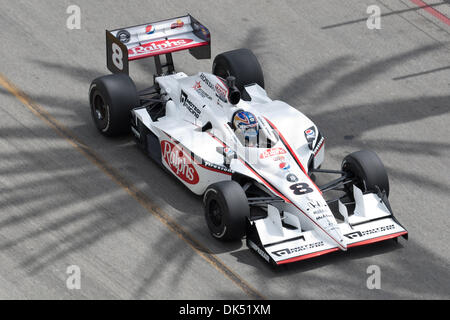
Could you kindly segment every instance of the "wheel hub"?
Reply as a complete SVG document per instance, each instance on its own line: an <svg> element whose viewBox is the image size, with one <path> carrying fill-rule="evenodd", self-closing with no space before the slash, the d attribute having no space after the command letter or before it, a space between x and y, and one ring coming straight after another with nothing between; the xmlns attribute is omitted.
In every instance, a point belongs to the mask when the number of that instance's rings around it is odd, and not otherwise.
<svg viewBox="0 0 450 320"><path fill-rule="evenodd" d="M223 214L222 210L219 205L218 202L213 200L212 202L211 200L210 206L209 215L212 223L216 226L220 226L222 223Z"/></svg>
<svg viewBox="0 0 450 320"><path fill-rule="evenodd" d="M94 99L94 111L96 116L98 120L103 120L106 116L106 106L101 96L100 95L96 95Z"/></svg>

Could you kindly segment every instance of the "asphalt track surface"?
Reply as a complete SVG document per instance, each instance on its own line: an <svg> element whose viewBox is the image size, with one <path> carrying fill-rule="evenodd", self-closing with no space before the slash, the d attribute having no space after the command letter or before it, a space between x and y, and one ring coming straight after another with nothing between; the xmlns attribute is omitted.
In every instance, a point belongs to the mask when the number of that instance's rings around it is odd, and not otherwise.
<svg viewBox="0 0 450 320"><path fill-rule="evenodd" d="M297 1L11 1L1 0L0 5L0 193L0 298L7 299L168 299L422 299L450 298L449 167L450 163L450 31L448 2L428 1L432 8L423 8L422 1L411 0ZM262 64L270 97L289 102L314 120L327 137L325 168L338 168L343 157L350 152L365 148L373 149L380 155L388 170L391 186L390 200L397 217L409 229L409 241L376 243L273 269L242 243L221 244L210 237L204 221L201 200L143 155L129 138L107 139L98 134L90 118L87 95L91 80L106 73L104 30L184 15L189 12L208 27L212 34L212 54L242 47L252 48ZM174 53L176 69L188 74L211 69L211 60L196 61L186 52ZM140 89L150 85L154 69L151 59L131 63L130 73ZM368 5L377 4L382 11L381 30L369 30L366 25ZM66 29L67 8L71 3L81 7L81 30ZM78 265L81 271L81 290L67 290L66 271L69 265ZM366 285L369 265L378 265L381 271L381 289L369 290Z"/></svg>

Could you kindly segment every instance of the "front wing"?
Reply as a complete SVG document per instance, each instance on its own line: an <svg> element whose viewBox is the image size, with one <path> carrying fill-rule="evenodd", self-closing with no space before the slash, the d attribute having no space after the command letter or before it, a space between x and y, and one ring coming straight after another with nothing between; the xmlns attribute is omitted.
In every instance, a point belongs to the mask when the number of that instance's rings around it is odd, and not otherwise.
<svg viewBox="0 0 450 320"><path fill-rule="evenodd" d="M337 246L314 230L305 231L295 234L291 233L289 238L278 234L279 240L273 237L261 237L260 235L269 233L268 224L273 222L268 218L255 220L250 229L247 238L247 245L254 250L267 261L273 264L278 265L299 261L315 257L339 250ZM401 236L407 238L407 230L402 226L392 216L352 226L346 222L337 224L347 241L347 248L359 246L394 238ZM265 238L265 240L260 239Z"/></svg>

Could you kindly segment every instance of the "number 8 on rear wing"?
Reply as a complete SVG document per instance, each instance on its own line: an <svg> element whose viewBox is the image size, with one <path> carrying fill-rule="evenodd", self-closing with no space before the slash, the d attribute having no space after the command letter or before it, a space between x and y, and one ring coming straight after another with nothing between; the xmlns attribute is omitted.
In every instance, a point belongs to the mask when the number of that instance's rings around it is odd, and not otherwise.
<svg viewBox="0 0 450 320"><path fill-rule="evenodd" d="M113 30L112 31L106 30L106 42L107 64L108 69L113 73L123 73L128 74L129 71L128 62L134 60L150 57L156 57L157 67L159 63L159 55L166 54L167 62L173 63L170 54L173 52L189 49L189 52L197 59L208 59L211 57L210 38L210 32L206 27L190 15L180 17L166 20Z"/></svg>

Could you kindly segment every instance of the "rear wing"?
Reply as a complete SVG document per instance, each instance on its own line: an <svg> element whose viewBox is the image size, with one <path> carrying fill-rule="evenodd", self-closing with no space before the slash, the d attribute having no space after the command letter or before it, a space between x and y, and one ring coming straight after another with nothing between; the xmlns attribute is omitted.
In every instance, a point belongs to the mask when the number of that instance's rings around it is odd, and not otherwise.
<svg viewBox="0 0 450 320"><path fill-rule="evenodd" d="M210 32L206 27L190 15L180 17L166 20L113 30L106 30L106 42L107 64L108 69L114 73L123 73L128 74L129 70L128 63L130 61L151 57L155 57L155 61L158 75L163 74L162 67L167 67L169 73L174 71L171 53L182 50L188 50L197 59L208 59L211 57L210 38ZM158 56L166 54L166 64L162 65Z"/></svg>

